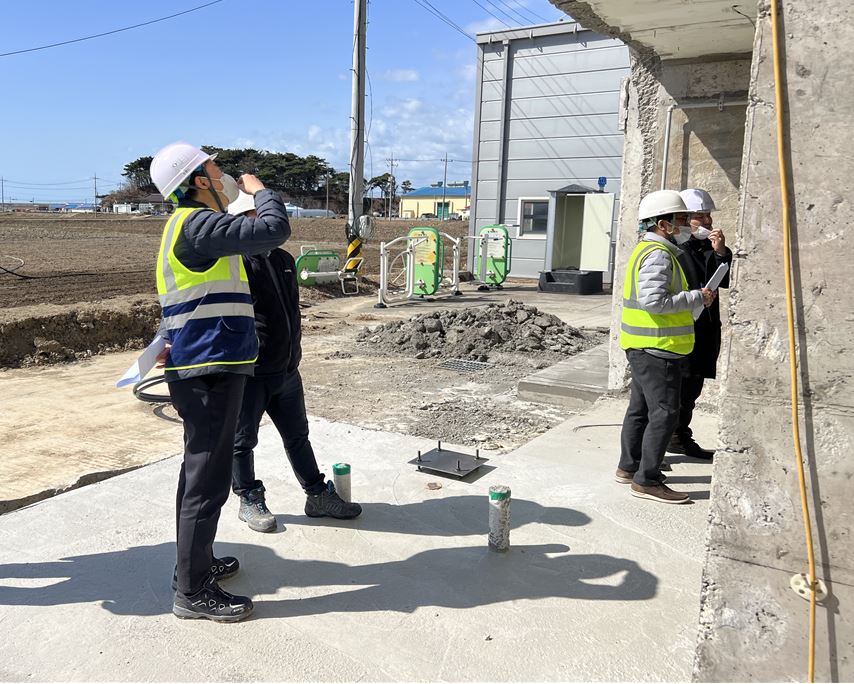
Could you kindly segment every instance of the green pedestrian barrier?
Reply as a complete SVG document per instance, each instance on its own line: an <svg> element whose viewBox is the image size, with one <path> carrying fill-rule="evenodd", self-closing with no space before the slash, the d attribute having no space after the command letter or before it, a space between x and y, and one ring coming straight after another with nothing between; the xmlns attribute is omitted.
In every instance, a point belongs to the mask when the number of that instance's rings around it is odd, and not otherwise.
<svg viewBox="0 0 854 684"><path fill-rule="evenodd" d="M443 276L444 258L444 245L438 229L430 227L414 227L408 233L408 237L422 240L414 246L411 265L413 286L412 293L418 296L431 296L438 291Z"/></svg>
<svg viewBox="0 0 854 684"><path fill-rule="evenodd" d="M504 283L511 269L512 255L512 243L507 228L502 224L483 226L479 232L480 239L485 241L485 247L482 241L475 241L477 251L475 265L475 275L479 278L483 285L498 287ZM485 254L485 271L482 267L482 262Z"/></svg>

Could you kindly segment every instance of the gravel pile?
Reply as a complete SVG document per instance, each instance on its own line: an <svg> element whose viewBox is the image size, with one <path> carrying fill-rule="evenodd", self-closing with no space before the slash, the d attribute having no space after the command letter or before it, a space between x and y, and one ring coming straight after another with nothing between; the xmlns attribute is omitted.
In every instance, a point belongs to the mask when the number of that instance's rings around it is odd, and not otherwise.
<svg viewBox="0 0 854 684"><path fill-rule="evenodd" d="M356 341L375 350L411 355L417 358L457 358L488 361L491 353L500 352L551 354L566 356L576 354L593 346L601 340L601 334L585 332L566 324L554 315L541 312L535 307L511 299L505 305L492 304L482 307L454 310L444 310L416 316L406 321L394 321L360 333Z"/></svg>

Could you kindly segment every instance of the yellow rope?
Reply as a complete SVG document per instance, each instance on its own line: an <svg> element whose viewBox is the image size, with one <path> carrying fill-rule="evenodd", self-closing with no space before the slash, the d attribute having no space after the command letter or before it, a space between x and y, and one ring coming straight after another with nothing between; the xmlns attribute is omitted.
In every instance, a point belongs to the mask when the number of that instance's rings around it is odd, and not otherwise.
<svg viewBox="0 0 854 684"><path fill-rule="evenodd" d="M810 593L808 672L808 682L814 682L816 614L816 576L811 523L807 495L799 426L798 403L798 385L793 296L791 255L789 179L786 166L783 107L782 50L777 0L771 0L771 9L777 140L777 149L782 205L784 266L787 311L791 398L792 430L807 551Z"/></svg>

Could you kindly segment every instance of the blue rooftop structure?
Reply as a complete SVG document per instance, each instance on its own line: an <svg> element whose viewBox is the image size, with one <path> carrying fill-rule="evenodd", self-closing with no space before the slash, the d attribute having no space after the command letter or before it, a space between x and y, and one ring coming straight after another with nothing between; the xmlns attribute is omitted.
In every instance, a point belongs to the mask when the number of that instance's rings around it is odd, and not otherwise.
<svg viewBox="0 0 854 684"><path fill-rule="evenodd" d="M423 197L442 197L443 195L447 197L465 197L471 194L471 187L452 187L432 186L425 186L413 190L400 196L404 198Z"/></svg>

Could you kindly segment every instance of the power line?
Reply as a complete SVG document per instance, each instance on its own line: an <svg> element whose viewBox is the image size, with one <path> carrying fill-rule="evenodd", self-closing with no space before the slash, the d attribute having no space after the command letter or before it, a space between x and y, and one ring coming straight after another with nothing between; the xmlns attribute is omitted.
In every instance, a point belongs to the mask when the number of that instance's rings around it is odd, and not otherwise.
<svg viewBox="0 0 854 684"><path fill-rule="evenodd" d="M550 20L549 20L535 12L516 0L496 0L518 14L519 16L523 16L520 10L524 10L526 14L534 18L534 21L540 21L546 23L550 23Z"/></svg>
<svg viewBox="0 0 854 684"><path fill-rule="evenodd" d="M424 9L432 14L450 27L458 32L473 42L476 42L473 36L467 32L461 27L430 3L429 0L412 0L417 4Z"/></svg>
<svg viewBox="0 0 854 684"><path fill-rule="evenodd" d="M87 182L92 179L90 177L69 181L62 181L50 183L42 183L12 180L10 179L6 179L6 183L20 185L38 187L36 186L55 187L66 185L72 185Z"/></svg>
<svg viewBox="0 0 854 684"><path fill-rule="evenodd" d="M488 8L479 2L479 0L472 0L472 2L485 11L485 12L505 26L507 29L511 28L511 25L506 22ZM510 20L513 20L512 16Z"/></svg>
<svg viewBox="0 0 854 684"><path fill-rule="evenodd" d="M74 39L41 46L4 53L0 53L0 57L4 57L19 54L37 51L89 40L126 31L160 22L200 10L221 2L224 0L212 0L211 2L180 12L152 20L117 29Z"/></svg>
<svg viewBox="0 0 854 684"><path fill-rule="evenodd" d="M524 15L514 7L509 4L509 3L502 0L484 0L508 16L515 22L517 22L521 20L522 24L527 24L531 23L530 19ZM513 12L514 17L509 13ZM519 17L519 19L515 18L515 17Z"/></svg>

